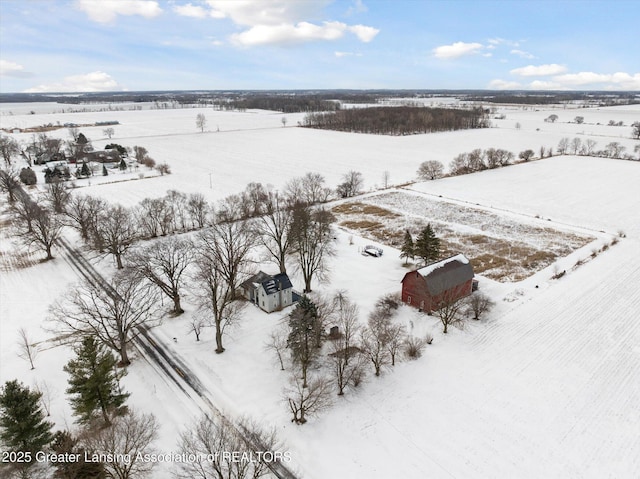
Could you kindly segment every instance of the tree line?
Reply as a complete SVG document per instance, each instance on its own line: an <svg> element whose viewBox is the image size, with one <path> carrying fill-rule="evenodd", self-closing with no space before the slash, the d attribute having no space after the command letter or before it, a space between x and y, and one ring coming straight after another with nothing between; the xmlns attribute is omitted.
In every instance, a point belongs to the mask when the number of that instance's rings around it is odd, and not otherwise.
<svg viewBox="0 0 640 479"><path fill-rule="evenodd" d="M403 106L401 107L377 107L344 109L330 113L311 113L306 116L302 124L303 127L363 133L395 135L405 135L465 129L485 128L490 125L485 111L481 108L463 109L432 108Z"/></svg>

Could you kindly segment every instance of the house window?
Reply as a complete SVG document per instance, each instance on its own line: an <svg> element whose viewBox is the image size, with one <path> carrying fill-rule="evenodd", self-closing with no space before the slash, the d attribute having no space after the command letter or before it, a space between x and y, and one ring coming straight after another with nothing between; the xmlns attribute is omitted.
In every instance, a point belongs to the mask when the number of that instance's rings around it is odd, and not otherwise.
<svg viewBox="0 0 640 479"><path fill-rule="evenodd" d="M407 297L407 304L411 304L412 299L410 295Z"/></svg>

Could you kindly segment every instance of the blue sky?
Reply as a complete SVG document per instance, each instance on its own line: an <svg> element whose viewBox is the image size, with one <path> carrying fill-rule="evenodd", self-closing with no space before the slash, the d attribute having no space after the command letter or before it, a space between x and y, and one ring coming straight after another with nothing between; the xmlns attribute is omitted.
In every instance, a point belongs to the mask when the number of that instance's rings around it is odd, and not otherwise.
<svg viewBox="0 0 640 479"><path fill-rule="evenodd" d="M565 0L439 0L169 0L0 0L0 92L237 89L379 89L483 89L640 90L640 0L583 1Z"/></svg>

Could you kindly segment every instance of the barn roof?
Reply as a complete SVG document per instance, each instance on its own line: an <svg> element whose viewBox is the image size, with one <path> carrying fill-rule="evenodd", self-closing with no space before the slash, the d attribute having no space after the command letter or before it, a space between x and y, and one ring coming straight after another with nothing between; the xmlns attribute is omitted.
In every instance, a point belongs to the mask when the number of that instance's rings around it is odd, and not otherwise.
<svg viewBox="0 0 640 479"><path fill-rule="evenodd" d="M434 296L454 287L462 284L474 277L473 269L467 258L462 253L428 265L415 271L425 279L428 291L430 295Z"/></svg>

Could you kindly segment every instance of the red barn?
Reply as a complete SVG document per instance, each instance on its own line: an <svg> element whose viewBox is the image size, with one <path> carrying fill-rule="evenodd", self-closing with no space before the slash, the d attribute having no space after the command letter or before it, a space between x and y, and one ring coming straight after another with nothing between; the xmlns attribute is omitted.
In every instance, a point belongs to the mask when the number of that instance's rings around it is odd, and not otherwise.
<svg viewBox="0 0 640 479"><path fill-rule="evenodd" d="M438 309L438 304L444 301L449 302L471 294L474 274L472 266L464 255L458 254L406 274L402 281L402 301L408 304L428 313Z"/></svg>

